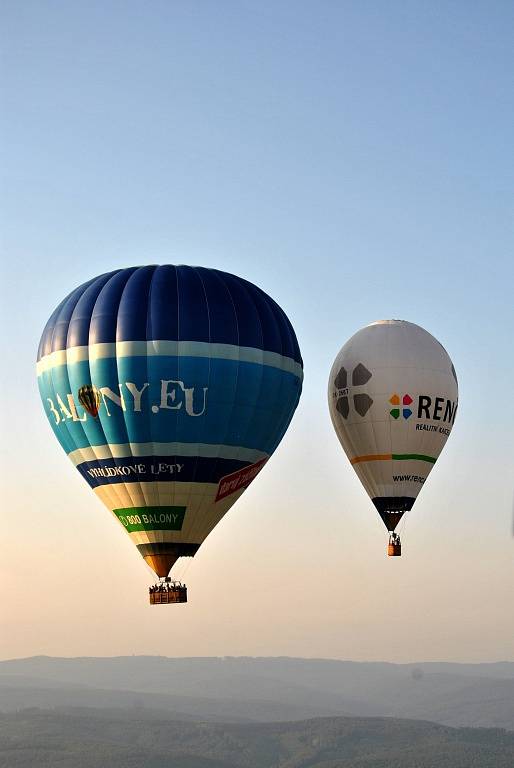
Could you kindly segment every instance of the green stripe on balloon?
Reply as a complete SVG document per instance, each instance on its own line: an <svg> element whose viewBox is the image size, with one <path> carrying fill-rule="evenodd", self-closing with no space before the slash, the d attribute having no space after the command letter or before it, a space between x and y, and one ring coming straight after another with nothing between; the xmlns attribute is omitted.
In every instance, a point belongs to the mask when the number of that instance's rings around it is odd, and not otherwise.
<svg viewBox="0 0 514 768"><path fill-rule="evenodd" d="M419 454L392 454L392 460L417 460L424 461L430 463L435 464L437 459L433 457L428 456Z"/></svg>
<svg viewBox="0 0 514 768"><path fill-rule="evenodd" d="M112 510L129 534L130 533L141 531L164 530L181 531L185 515L186 507L182 506L151 506L149 507L121 508Z"/></svg>

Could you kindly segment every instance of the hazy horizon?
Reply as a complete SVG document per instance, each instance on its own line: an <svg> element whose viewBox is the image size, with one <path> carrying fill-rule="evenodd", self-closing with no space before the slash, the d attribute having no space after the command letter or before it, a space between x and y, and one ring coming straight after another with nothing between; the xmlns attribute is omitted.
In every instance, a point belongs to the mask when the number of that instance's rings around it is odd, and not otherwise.
<svg viewBox="0 0 514 768"><path fill-rule="evenodd" d="M262 655L254 656L246 654L236 655L202 655L190 656L186 655L174 656L158 653L152 654L148 653L132 654L106 654L94 656L90 655L53 655L37 653L29 656L25 656L0 658L0 662L22 662L40 658L54 660L76 660L89 659L93 660L126 659L163 659L172 661L195 660L217 660L221 661L228 660L285 660L313 662L317 661L326 662L338 662L359 665L381 665L380 664L404 667L420 665L447 665L484 667L505 664L514 664L514 659L479 660L473 661L461 661L442 659L429 660L423 659L413 659L402 661L390 661L383 659L373 660L315 656L269 655Z"/></svg>
<svg viewBox="0 0 514 768"><path fill-rule="evenodd" d="M435 722L452 727L504 728L514 733L514 663L483 664L419 663L404 665L315 659L230 657L169 659L165 657L132 657L59 659L46 657L0 662L0 713L22 713L32 707L38 711L83 712L88 716L95 712L127 714L134 711L159 714L162 721L239 722L273 722L300 721L318 717L394 717Z"/></svg>
<svg viewBox="0 0 514 768"><path fill-rule="evenodd" d="M0 553L0 659L48 656L290 657L397 662L441 661L484 662L514 660L513 409L514 352L512 189L512 4L391 3L229 2L91 2L87 4L25 1L3 4L2 133L2 340L4 373ZM295 328L305 365L304 391L287 435L261 473L192 559L180 562L172 573L188 582L188 605L148 606L148 588L154 577L119 525L89 489L51 434L37 391L34 359L42 330L53 309L76 285L116 267L150 263L201 264L237 274L257 284L281 305ZM387 533L342 450L330 423L326 392L330 366L343 343L362 326L381 318L403 318L423 326L445 346L457 370L460 402L453 433L404 527L402 558L386 557Z"/></svg>

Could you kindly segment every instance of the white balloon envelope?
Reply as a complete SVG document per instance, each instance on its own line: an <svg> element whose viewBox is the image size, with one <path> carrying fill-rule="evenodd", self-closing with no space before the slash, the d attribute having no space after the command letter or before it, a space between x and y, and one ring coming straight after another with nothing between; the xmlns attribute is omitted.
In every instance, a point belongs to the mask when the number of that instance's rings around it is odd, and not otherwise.
<svg viewBox="0 0 514 768"><path fill-rule="evenodd" d="M453 427L458 406L458 385L454 366L444 347L430 334L418 325L403 320L382 320L366 326L349 339L337 356L330 374L328 393L330 414L337 435L353 467L390 533L388 554L401 555L400 537L394 532L404 513L410 510L440 454Z"/></svg>

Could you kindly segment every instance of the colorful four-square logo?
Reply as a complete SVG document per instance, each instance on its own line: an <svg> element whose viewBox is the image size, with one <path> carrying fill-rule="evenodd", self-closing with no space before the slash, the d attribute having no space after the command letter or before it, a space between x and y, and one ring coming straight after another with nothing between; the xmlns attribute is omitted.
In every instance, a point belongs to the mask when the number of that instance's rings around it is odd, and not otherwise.
<svg viewBox="0 0 514 768"><path fill-rule="evenodd" d="M409 394L405 394L401 397L396 393L391 396L389 401L393 407L390 411L390 415L395 419L398 419L402 414L404 419L408 419L412 414L412 410L408 406L412 404L413 400ZM401 404L403 407L399 408Z"/></svg>

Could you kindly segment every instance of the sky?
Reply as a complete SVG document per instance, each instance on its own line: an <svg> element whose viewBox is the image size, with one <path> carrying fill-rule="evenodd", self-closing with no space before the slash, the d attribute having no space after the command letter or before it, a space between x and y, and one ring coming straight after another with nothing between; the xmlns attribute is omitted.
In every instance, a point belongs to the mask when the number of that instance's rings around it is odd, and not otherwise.
<svg viewBox="0 0 514 768"><path fill-rule="evenodd" d="M1 160L2 340L0 574L0 657L159 654L171 656L280 655L402 662L428 660L477 661L514 660L513 401L514 356L512 178L514 6L509 2L333 2L245 1L63 2L8 0L2 4ZM195 264L233 272L259 285L284 308L296 330L305 364L304 393L288 432L266 468L210 536L195 558L180 565L189 587L189 604L160 609L147 604L151 573L118 524L75 471L50 431L36 388L35 359L39 337L52 310L71 289L95 275L118 267L152 263ZM385 557L386 532L331 429L326 397L328 374L338 350L361 326L380 318L404 318L425 327L446 346L459 376L459 413L451 438L406 523L402 558Z"/></svg>

